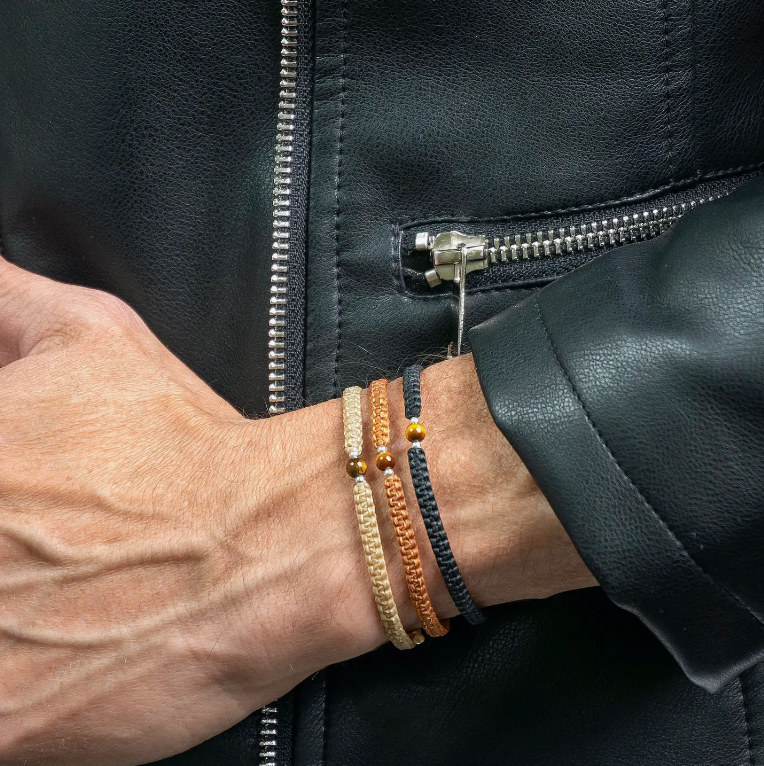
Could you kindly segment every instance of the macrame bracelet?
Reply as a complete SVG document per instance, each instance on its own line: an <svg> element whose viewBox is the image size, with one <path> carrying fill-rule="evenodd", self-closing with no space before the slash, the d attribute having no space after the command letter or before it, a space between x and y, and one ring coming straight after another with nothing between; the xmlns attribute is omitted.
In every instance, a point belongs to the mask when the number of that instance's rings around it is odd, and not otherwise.
<svg viewBox="0 0 764 766"><path fill-rule="evenodd" d="M387 392L387 380L381 379L371 383L369 390L371 405L372 439L377 451L375 461L376 467L384 473L384 489L402 560L408 592L422 626L426 633L432 637L444 636L449 630L449 621L440 622L432 605L426 584L415 535L409 515L401 480L394 472L395 460L389 449L389 412Z"/></svg>
<svg viewBox="0 0 764 766"><path fill-rule="evenodd" d="M408 453L408 457L412 481L429 540L449 593L457 608L470 624L479 624L485 621L485 616L474 602L462 578L445 531L432 488L425 453L421 443L427 433L418 420L421 410L420 375L422 368L416 365L404 369L403 380L405 415L411 422L406 429L406 437L411 443Z"/></svg>
<svg viewBox="0 0 764 766"><path fill-rule="evenodd" d="M345 450L348 458L347 471L355 480L353 496L365 558L371 581L373 594L382 624L391 642L399 649L410 649L425 639L419 631L408 634L403 627L395 602L385 563L384 554L371 489L364 476L368 467L361 457L363 449L363 426L361 410L361 387L352 387L345 390L342 397Z"/></svg>

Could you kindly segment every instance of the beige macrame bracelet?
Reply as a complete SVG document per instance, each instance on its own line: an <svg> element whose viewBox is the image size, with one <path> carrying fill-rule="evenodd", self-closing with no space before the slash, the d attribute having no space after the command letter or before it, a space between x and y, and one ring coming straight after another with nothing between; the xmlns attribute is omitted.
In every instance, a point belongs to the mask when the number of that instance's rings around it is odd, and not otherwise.
<svg viewBox="0 0 764 766"><path fill-rule="evenodd" d="M372 492L364 477L367 467L361 456L363 449L363 426L361 408L361 387L351 387L344 390L342 398L345 450L348 458L347 471L355 480L353 496L365 558L371 581L374 598L382 624L391 642L397 649L409 649L424 641L423 635L418 631L409 634L405 631L398 612L387 571Z"/></svg>

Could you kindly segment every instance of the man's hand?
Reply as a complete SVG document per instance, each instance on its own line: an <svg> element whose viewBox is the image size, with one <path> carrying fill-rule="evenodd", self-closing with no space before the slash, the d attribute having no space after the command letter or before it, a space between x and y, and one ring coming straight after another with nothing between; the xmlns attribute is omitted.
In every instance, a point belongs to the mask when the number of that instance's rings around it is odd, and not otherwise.
<svg viewBox="0 0 764 766"><path fill-rule="evenodd" d="M180 752L229 727L324 666L366 652L385 641L370 589L351 498L352 484L345 473L340 402L336 400L268 420L247 421L172 355L126 304L104 293L60 284L30 274L0 259L0 592L0 762L5 766L134 766ZM422 383L429 464L443 519L468 587L480 606L595 584L531 477L491 420L469 356L426 369ZM433 602L442 618L455 614L426 539L406 471L403 407L399 380L389 386L394 442ZM371 475L397 603L407 628L415 625L380 484Z"/></svg>
<svg viewBox="0 0 764 766"><path fill-rule="evenodd" d="M296 555L276 566L267 550L275 525L262 512L268 446L264 442L248 460L240 450L242 426L256 429L235 411L162 346L130 308L108 294L52 282L0 261L0 512L0 764L139 764L181 751L230 726L299 680L275 634L295 625L290 602L275 603L291 588ZM260 569L245 569L261 544Z"/></svg>

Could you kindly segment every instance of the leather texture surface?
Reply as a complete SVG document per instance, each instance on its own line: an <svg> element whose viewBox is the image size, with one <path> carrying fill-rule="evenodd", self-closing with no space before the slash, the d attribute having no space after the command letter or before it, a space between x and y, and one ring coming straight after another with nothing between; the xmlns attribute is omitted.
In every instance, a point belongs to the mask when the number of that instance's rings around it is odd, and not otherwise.
<svg viewBox="0 0 764 766"><path fill-rule="evenodd" d="M7 0L0 4L0 221L3 251L17 264L60 280L98 287L121 296L139 312L164 343L237 407L250 413L264 412L267 395L267 336L274 144L278 96L279 6L270 0L225 0L184 2L72 0L63 5L42 0Z"/></svg>
<svg viewBox="0 0 764 766"><path fill-rule="evenodd" d="M552 766L572 764L584 766L750 766L749 734L740 684L736 681L718 695L711 695L689 682L672 659L634 616L615 608L599 589L554 597L545 601L520 603L487 610L488 622L474 629L461 618L453 621L450 635L406 653L387 647L350 663L332 667L326 682L325 753L320 763L336 766L389 766L396 763L435 766L441 764Z"/></svg>
<svg viewBox="0 0 764 766"><path fill-rule="evenodd" d="M756 0L627 0L623 2L494 2L323 0L316 4L316 49L307 296L306 399L310 402L338 395L345 385L363 385L381 374L396 375L409 363L442 354L456 332L456 302L453 295L411 295L400 285L398 257L399 234L415 223L475 231L485 222L543 219L616 208L627 201L645 199L659 207L665 194L760 167L764 157L764 17ZM594 591L492 611L487 624L473 630L457 619L451 634L409 660L386 650L327 670L320 682L327 694L302 714L325 744L294 765L375 763L554 764L638 764L749 765L764 758L758 714L759 674L729 682L713 696L691 682L643 626ZM466 323L473 326L533 294L521 283L470 295ZM695 680L714 688L755 659L756 650L712 670L688 649L678 659ZM709 632L696 605L696 643L734 643L722 622ZM615 525L604 550L626 546L631 537ZM648 545L623 559L650 566ZM580 545L602 529L590 523ZM511 402L511 385L501 385L497 393ZM615 281L625 295L632 283Z"/></svg>
<svg viewBox="0 0 764 766"><path fill-rule="evenodd" d="M454 336L456 304L449 296L405 296L397 281L395 242L398 229L412 221L478 222L585 207L637 196L651 196L682 184L764 162L764 18L758 0L626 0L618 2L567 0L476 2L395 0L381 5L373 0L322 0L316 4L316 65L308 274L307 399L312 401L338 395L344 386L366 382L382 371L395 372L425 354L440 353ZM468 323L474 324L508 306L516 295L509 290L477 294L468 306Z"/></svg>
<svg viewBox="0 0 764 766"><path fill-rule="evenodd" d="M539 292L537 296L472 330L472 340L481 382L495 420L523 458L600 583L616 603L640 616L656 633L694 681L714 693L764 658L764 509L764 260L764 179L760 177L722 200L687 214L664 238L624 248L590 263Z"/></svg>

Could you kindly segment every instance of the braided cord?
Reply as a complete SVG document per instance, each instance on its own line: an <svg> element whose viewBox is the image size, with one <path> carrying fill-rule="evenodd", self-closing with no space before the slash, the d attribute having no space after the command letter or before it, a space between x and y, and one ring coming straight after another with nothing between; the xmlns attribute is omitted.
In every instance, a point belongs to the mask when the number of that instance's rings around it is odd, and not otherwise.
<svg viewBox="0 0 764 766"><path fill-rule="evenodd" d="M353 494L363 548L370 577L375 601L383 626L393 645L400 649L410 649L423 640L421 633L407 634L402 624L395 602L385 563L383 550L371 488L366 481L355 483Z"/></svg>
<svg viewBox="0 0 764 766"><path fill-rule="evenodd" d="M343 392L342 401L344 433L344 444L346 452L349 458L352 453L361 454L363 446L363 428L361 406L361 387L350 387Z"/></svg>
<svg viewBox="0 0 764 766"><path fill-rule="evenodd" d="M421 408L420 375L423 368L419 365L413 365L404 369L403 380L405 416L407 419L418 418L421 412Z"/></svg>
<svg viewBox="0 0 764 766"><path fill-rule="evenodd" d="M385 457L389 459L378 466L382 471L386 465L384 484L385 494L402 560L408 592L422 626L426 633L434 638L448 633L448 621L441 623L434 609L428 592L416 539L408 510L401 480L393 471L394 459L388 451L390 432L389 405L387 392L388 382L384 379L372 381L369 388L371 407L372 433L379 457Z"/></svg>
<svg viewBox="0 0 764 766"><path fill-rule="evenodd" d="M385 492L403 564L409 594L421 624L426 633L432 637L444 636L449 631L449 620L440 621L432 605L427 588L421 561L400 478L396 474L386 476L384 483Z"/></svg>
<svg viewBox="0 0 764 766"><path fill-rule="evenodd" d="M412 481L422 517L432 549L449 593L456 607L470 624L479 624L485 621L485 617L472 598L464 582L452 551L442 520L432 487L425 453L420 442L414 441L408 451L408 459ZM403 379L405 404L407 417L418 418L421 409L420 382L421 367L409 367L404 373Z"/></svg>
<svg viewBox="0 0 764 766"><path fill-rule="evenodd" d="M372 440L376 448L387 446L390 442L389 411L387 393L387 380L381 379L372 382L369 387L369 395L371 403L372 423Z"/></svg>
<svg viewBox="0 0 764 766"><path fill-rule="evenodd" d="M388 637L397 649L410 649L425 640L419 630L408 635L403 625L396 606L385 562L383 549L371 487L360 474L356 479L353 490L354 504L365 558L372 586L373 595L382 624ZM363 427L360 402L361 388L352 386L343 392L343 419L345 438L345 447L349 458L359 454L363 446Z"/></svg>

